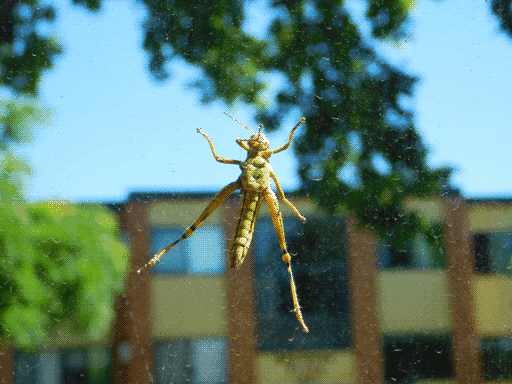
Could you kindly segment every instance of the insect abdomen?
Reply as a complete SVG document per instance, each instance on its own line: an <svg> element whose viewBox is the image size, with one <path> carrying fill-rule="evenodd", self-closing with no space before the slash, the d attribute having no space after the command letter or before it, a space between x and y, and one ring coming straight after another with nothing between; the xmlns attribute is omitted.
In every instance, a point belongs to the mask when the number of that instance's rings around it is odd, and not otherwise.
<svg viewBox="0 0 512 384"><path fill-rule="evenodd" d="M233 242L229 254L229 258L231 267L238 268L242 263L246 255L250 245L254 231L255 222L261 205L262 195L261 193L249 190L242 193L242 199L238 215Z"/></svg>

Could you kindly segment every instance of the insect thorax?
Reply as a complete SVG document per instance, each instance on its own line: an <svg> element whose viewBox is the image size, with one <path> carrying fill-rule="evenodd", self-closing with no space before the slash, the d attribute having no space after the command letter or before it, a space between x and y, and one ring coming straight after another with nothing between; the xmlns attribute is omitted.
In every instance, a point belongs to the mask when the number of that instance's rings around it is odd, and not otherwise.
<svg viewBox="0 0 512 384"><path fill-rule="evenodd" d="M271 167L267 160L260 156L255 156L247 159L242 168L242 174L241 179L244 187L250 190L256 191L260 192L261 191L269 186L270 178Z"/></svg>

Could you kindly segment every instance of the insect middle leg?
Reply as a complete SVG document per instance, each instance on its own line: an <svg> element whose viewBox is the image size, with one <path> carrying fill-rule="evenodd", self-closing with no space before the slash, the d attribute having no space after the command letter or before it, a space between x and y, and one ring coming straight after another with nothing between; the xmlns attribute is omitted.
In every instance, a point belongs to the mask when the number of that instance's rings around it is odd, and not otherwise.
<svg viewBox="0 0 512 384"><path fill-rule="evenodd" d="M282 250L282 258L286 265L289 274L294 310L299 321L303 328L304 332L308 333L309 331L303 319L300 309L296 292L296 289L291 268L291 257L287 249L284 232L283 222L278 203L277 198L273 191L269 187L264 192L265 197L270 210L271 216L278 238L280 246Z"/></svg>
<svg viewBox="0 0 512 384"><path fill-rule="evenodd" d="M279 197L290 207L293 211L303 222L307 220L305 217L301 215L297 208L285 197L284 192L276 176L272 171L270 175L273 180L274 180Z"/></svg>
<svg viewBox="0 0 512 384"><path fill-rule="evenodd" d="M181 237L175 241L155 255L148 263L138 270L138 274L145 269L152 266L158 262L164 254L173 248L177 244L183 240L187 238L192 236L194 232L209 215L217 209L219 205L223 203L234 191L240 188L241 184L240 179L234 182L229 184L225 187L212 199L208 205L203 211L199 217L191 226L186 229Z"/></svg>

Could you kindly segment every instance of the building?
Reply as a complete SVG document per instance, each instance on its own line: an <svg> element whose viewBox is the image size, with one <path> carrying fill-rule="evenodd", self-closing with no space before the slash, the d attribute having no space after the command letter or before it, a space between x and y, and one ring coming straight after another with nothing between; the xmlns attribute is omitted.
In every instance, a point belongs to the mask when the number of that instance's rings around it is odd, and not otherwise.
<svg viewBox="0 0 512 384"><path fill-rule="evenodd" d="M231 242L239 201L236 196L230 198L188 239L164 256L161 263L139 275L136 271L156 252L181 236L184 229L194 221L213 196L209 194L132 194L127 202L113 206L119 216L124 235L132 249L131 269L127 291L116 303L117 317L111 340L102 345L89 345L81 341L32 354L15 351L13 359L5 356L0 365L13 367L15 383L205 383L451 383L512 382L512 283L508 275L512 256L512 200L465 200L457 196L408 203L409 209L421 211L446 231L435 248L419 238L403 250L396 250L379 241L371 232L359 229L353 216L326 217L306 198L291 195L290 199L308 220L304 225L281 203L288 246L294 257L293 266L300 302L310 333L304 334L293 313L288 279L268 210L262 206L250 253L239 270L228 270L225 251Z"/></svg>

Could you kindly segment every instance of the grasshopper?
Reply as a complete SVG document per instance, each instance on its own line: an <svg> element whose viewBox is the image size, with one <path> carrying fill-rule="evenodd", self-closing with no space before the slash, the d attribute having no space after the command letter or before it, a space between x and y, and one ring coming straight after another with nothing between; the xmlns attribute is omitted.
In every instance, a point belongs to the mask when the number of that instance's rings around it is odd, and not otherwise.
<svg viewBox="0 0 512 384"><path fill-rule="evenodd" d="M284 151L290 147L294 133L301 123L305 122L305 117L301 118L299 122L292 130L287 143L273 150L269 150L269 139L262 133L263 125L258 126L260 130L256 133L232 117L225 114L243 126L253 134L250 139L237 138L236 143L247 151L247 159L243 161L228 159L217 155L210 137L197 128L197 132L204 136L209 144L215 160L221 163L238 165L242 172L239 178L222 189L210 202L198 218L190 227L186 228L182 236L155 255L146 265L139 269L138 273L159 261L163 255L181 241L193 235L194 232L209 215L213 212L238 188L241 192L241 203L238 214L234 237L229 253L230 267L239 268L247 254L253 235L256 220L263 198L267 202L282 252L282 258L289 274L294 311L305 333L309 332L301 313L291 267L291 257L287 249L284 232L283 222L277 198L271 187L271 178L275 182L278 195L293 211L302 221L306 220L294 206L285 196L280 184L268 160L271 155Z"/></svg>

